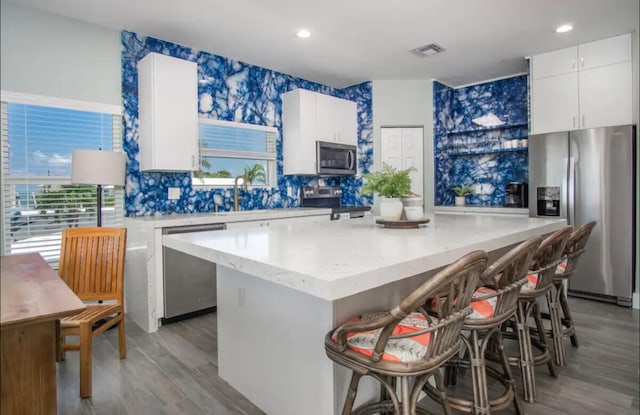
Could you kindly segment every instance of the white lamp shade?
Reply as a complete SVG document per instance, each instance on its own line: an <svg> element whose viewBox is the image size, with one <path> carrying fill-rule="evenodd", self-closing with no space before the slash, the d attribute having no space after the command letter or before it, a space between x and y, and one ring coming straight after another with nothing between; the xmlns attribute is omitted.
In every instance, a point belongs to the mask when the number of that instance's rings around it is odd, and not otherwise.
<svg viewBox="0 0 640 415"><path fill-rule="evenodd" d="M72 163L71 182L75 184L86 184L123 186L125 182L125 173L126 157L124 153L96 150L83 150L77 149L72 151Z"/></svg>

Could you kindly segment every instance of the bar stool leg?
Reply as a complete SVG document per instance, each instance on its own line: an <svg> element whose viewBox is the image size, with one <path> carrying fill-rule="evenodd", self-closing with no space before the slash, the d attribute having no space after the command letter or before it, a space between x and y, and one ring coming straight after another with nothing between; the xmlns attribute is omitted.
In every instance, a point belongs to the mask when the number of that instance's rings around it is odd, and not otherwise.
<svg viewBox="0 0 640 415"><path fill-rule="evenodd" d="M357 393L359 381L362 375L354 371L353 370L350 383L345 401L343 408L342 415L349 415L351 414Z"/></svg>
<svg viewBox="0 0 640 415"><path fill-rule="evenodd" d="M564 344L563 327L561 320L560 309L560 296L562 292L562 285L559 286L554 283L547 295L547 301L551 324L551 331L555 356L555 363L559 366L565 366L566 362L566 356Z"/></svg>
<svg viewBox="0 0 640 415"><path fill-rule="evenodd" d="M540 343L544 353L551 353L546 341L546 337L539 307L538 303L534 301L533 306L533 315L536 326L538 332ZM550 373L554 378L557 377L553 360L554 360L553 356L550 356L547 365Z"/></svg>
<svg viewBox="0 0 640 415"><path fill-rule="evenodd" d="M513 393L513 401L515 410L517 415L524 415L524 411L519 397L516 390L516 384L515 380L512 375L507 355L505 350L504 345L502 334L500 330L497 330L495 334L495 342L494 342L497 346L500 359L504 375L508 382L511 386Z"/></svg>
<svg viewBox="0 0 640 415"><path fill-rule="evenodd" d="M437 368L433 373L436 383L437 388L440 393L440 397L443 408L445 415L452 415L452 412L447 395L445 386L442 374L440 372Z"/></svg>
<svg viewBox="0 0 640 415"><path fill-rule="evenodd" d="M531 342L529 333L528 320L534 303L527 301L518 301L516 314L517 324L517 329L520 351L520 364L523 381L524 395L524 399L530 403L534 403L536 399L535 378L535 368Z"/></svg>
<svg viewBox="0 0 640 415"><path fill-rule="evenodd" d="M470 357L474 400L474 415L487 415L491 414L487 386L487 379L484 355L484 348L479 339L477 330L472 330L471 335L471 344L468 344L470 353Z"/></svg>
<svg viewBox="0 0 640 415"><path fill-rule="evenodd" d="M568 327L572 334L570 335L571 342L574 347L579 347L577 336L575 332L575 327L572 319L567 299L563 289L560 298L560 304Z"/></svg>

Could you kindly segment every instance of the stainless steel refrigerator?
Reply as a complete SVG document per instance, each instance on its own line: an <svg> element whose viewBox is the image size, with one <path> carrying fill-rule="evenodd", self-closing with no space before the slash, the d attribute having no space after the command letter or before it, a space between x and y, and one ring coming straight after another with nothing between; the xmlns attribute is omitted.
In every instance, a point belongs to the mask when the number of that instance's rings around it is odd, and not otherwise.
<svg viewBox="0 0 640 415"><path fill-rule="evenodd" d="M586 246L586 251L580 259L576 274L569 279L569 295L578 296L612 302L631 307L634 277L635 209L635 126L619 126L529 136L529 201L530 217L554 216L567 219L570 225L577 226L594 219L597 223Z"/></svg>

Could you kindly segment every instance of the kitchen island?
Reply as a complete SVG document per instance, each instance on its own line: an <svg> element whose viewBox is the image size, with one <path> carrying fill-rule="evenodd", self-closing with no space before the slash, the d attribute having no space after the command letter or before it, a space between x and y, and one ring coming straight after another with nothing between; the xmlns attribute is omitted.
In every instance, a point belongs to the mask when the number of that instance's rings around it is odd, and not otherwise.
<svg viewBox="0 0 640 415"><path fill-rule="evenodd" d="M352 317L366 311L389 309L441 268L470 251L480 249L495 253L532 236L551 233L565 224L565 220L512 217L438 215L425 227L407 230L386 229L375 225L372 218L342 222L299 224L168 236L163 239L166 246L218 264L218 356L220 376L268 414L337 414L344 399L349 378L349 371L332 363L324 354L324 336L330 329ZM378 387L369 379L361 381L359 400L374 396Z"/></svg>

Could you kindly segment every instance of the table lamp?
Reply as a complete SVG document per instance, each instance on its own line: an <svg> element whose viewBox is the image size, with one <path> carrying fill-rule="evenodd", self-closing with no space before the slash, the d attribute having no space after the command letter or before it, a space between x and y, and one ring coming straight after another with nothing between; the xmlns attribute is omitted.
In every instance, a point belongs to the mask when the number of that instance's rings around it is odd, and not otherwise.
<svg viewBox="0 0 640 415"><path fill-rule="evenodd" d="M111 151L93 150L76 149L72 151L72 161L71 182L74 184L88 184L97 185L97 227L102 226L102 186L106 185L123 186L125 182L125 170L126 158L125 154Z"/></svg>

